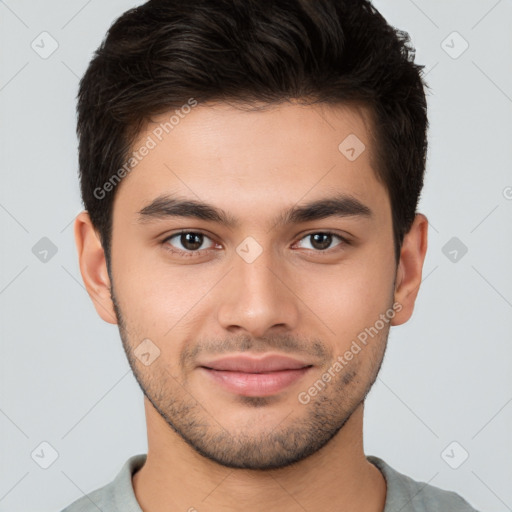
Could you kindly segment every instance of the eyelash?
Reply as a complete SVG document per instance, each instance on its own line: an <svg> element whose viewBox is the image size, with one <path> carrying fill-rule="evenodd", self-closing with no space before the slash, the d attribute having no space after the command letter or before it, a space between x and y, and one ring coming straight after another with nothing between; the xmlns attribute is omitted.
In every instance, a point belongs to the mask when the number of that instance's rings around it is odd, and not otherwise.
<svg viewBox="0 0 512 512"><path fill-rule="evenodd" d="M216 249L205 249L193 251L186 251L174 248L167 241L184 234L199 234L211 239L208 235L200 231L182 230L167 237L161 242L165 250L183 257L191 257L200 256L207 252L213 251ZM299 241L317 234L331 235L332 236L340 239L341 243L330 249L323 250L307 249L321 255L326 254L331 254L332 252L345 245L350 245L351 243L348 239L336 233L329 231L316 231L304 235Z"/></svg>

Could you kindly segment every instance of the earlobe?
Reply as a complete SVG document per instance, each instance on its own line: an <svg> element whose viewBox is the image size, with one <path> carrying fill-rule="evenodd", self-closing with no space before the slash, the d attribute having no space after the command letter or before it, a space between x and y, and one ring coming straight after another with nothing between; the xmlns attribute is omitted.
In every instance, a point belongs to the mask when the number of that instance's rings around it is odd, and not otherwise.
<svg viewBox="0 0 512 512"><path fill-rule="evenodd" d="M94 228L90 219L88 212L85 210L78 214L75 220L74 227L74 235L78 254L80 271L87 291L92 300L97 312L104 321L113 324L117 324L117 321L110 293L111 285L107 269L105 256L99 235Z"/></svg>
<svg viewBox="0 0 512 512"><path fill-rule="evenodd" d="M417 214L409 232L405 235L401 250L400 258L395 287L394 302L401 305L391 323L393 325L400 325L408 321L412 315L416 298L418 293L422 278L422 271L427 248L428 228L428 219L422 214Z"/></svg>

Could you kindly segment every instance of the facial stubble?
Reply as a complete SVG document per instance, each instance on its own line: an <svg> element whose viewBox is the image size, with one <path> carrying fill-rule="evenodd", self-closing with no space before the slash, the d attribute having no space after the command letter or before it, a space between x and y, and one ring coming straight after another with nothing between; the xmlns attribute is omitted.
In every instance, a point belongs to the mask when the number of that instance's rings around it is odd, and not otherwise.
<svg viewBox="0 0 512 512"><path fill-rule="evenodd" d="M195 451L211 461L226 467L262 470L283 468L297 463L325 447L334 436L343 428L354 412L364 401L379 373L385 353L389 332L389 324L382 330L378 339L372 340L373 346L364 348L370 350L368 367L362 367L363 359L357 356L320 392L307 404L300 404L296 396L290 397L280 406L279 417L274 422L254 420L255 410L264 412L270 407L276 409L279 397L255 397L237 396L233 398L237 407L247 409L251 421L243 426L222 425L208 405L197 400L188 388L187 380L172 374L163 354L147 368L133 353L138 344L127 324L114 292L114 284L111 280L111 296L124 349L134 375L144 395L173 431ZM246 350L251 348L252 338L245 338L239 348ZM328 354L319 341L316 345L316 353ZM333 364L332 355L325 363L325 369ZM290 347L290 337L282 344ZM312 382L305 383L306 390L320 375ZM276 345L276 338L272 336L272 346Z"/></svg>

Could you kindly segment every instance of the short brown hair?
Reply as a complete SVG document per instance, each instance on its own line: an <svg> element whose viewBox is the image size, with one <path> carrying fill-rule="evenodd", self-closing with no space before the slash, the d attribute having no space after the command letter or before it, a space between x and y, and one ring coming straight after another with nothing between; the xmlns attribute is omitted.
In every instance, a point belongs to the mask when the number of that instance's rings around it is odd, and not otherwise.
<svg viewBox="0 0 512 512"><path fill-rule="evenodd" d="M428 121L422 67L414 63L414 52L407 33L391 27L368 0L194 0L151 0L141 6L127 11L112 25L80 82L78 97L79 170L82 200L95 228L99 232L109 269L112 228L112 208L116 188L100 199L95 192L122 167L141 128L154 115L178 108L192 98L201 103L209 101L263 102L271 104L296 98L331 104L357 102L368 107L372 115L376 144L373 150L377 178L386 186L391 201L395 255L398 263L403 237L411 227L422 187L426 162Z"/></svg>

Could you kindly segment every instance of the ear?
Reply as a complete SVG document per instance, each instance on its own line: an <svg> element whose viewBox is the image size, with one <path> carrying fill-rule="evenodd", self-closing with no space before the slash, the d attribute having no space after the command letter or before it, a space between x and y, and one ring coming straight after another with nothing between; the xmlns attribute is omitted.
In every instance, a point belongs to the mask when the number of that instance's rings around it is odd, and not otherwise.
<svg viewBox="0 0 512 512"><path fill-rule="evenodd" d="M398 304L395 309L396 313L391 322L391 325L400 325L408 321L412 315L416 298L418 293L422 278L422 270L427 248L428 226L428 219L422 214L417 214L409 232L405 235L401 250L396 282L395 287L395 295L394 302Z"/></svg>
<svg viewBox="0 0 512 512"><path fill-rule="evenodd" d="M110 293L111 285L107 270L105 255L100 238L92 224L88 212L84 210L78 214L75 220L74 227L75 242L78 254L80 271L87 291L92 300L98 314L105 321L112 324L117 324L117 320Z"/></svg>

